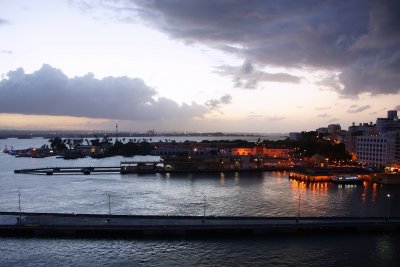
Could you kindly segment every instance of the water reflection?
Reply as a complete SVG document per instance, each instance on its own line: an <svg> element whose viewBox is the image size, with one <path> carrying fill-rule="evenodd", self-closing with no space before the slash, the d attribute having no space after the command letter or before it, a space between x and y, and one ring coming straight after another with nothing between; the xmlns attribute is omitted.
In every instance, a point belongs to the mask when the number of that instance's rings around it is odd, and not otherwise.
<svg viewBox="0 0 400 267"><path fill-rule="evenodd" d="M107 209L107 201L103 196L112 191L112 209L117 214L149 214L198 215L202 212L199 207L203 194L207 195L207 203L211 215L240 216L296 216L298 212L299 196L301 196L301 216L387 216L387 194L400 195L400 186L382 186L370 183L354 186L346 186L329 183L309 183L288 179L288 172L210 173L185 173L109 175L65 175L61 176L15 175L11 172L19 167L22 161L0 155L1 160L0 181L0 205L3 211L17 211L17 194L21 193L24 211L39 212L104 213ZM116 157L95 162L91 159L82 159L72 162L64 163L79 166L116 166L122 158ZM43 159L40 164L46 166L60 166L60 159ZM397 217L400 212L400 206L392 204L390 213ZM27 167L35 167L31 161L22 160Z"/></svg>
<svg viewBox="0 0 400 267"><path fill-rule="evenodd" d="M391 236L386 235L382 235L377 238L375 256L381 261L387 261L393 258L396 251L395 252L393 246L393 242L390 237Z"/></svg>
<svg viewBox="0 0 400 267"><path fill-rule="evenodd" d="M239 172L235 172L234 176L235 178L235 185L238 185L240 182L240 173Z"/></svg>
<svg viewBox="0 0 400 267"><path fill-rule="evenodd" d="M365 181L363 183L364 189L361 196L362 203L365 203L367 199L367 195L370 188L370 183Z"/></svg>
<svg viewBox="0 0 400 267"><path fill-rule="evenodd" d="M310 193L321 196L327 196L328 192L329 184L331 183L327 182L319 182L307 183L307 182L290 179L290 180L292 191L295 195Z"/></svg>
<svg viewBox="0 0 400 267"><path fill-rule="evenodd" d="M225 175L222 171L220 174L220 182L221 186L224 186L225 184Z"/></svg>
<svg viewBox="0 0 400 267"><path fill-rule="evenodd" d="M372 202L375 202L377 197L377 190L378 184L374 183L373 182L372 189Z"/></svg>

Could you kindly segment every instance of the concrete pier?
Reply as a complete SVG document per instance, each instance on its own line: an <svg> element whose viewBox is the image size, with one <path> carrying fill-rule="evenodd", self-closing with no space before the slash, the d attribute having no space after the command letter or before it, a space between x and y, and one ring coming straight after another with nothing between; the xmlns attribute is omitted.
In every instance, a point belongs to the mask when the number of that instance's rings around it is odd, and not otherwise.
<svg viewBox="0 0 400 267"><path fill-rule="evenodd" d="M93 174L110 173L133 174L149 173L152 174L157 173L161 174L170 173L216 173L223 172L227 173L240 172L252 172L275 171L288 171L290 168L279 168L273 167L253 169L191 169L173 170L169 170L161 168L153 169L140 169L125 171L119 166L115 166L95 167L89 166L91 167L48 167L42 168L24 169L20 169L14 170L14 173L19 174L37 174L41 175L74 174L81 174L88 175Z"/></svg>
<svg viewBox="0 0 400 267"><path fill-rule="evenodd" d="M132 215L82 214L39 213L0 212L0 236L60 236L83 237L140 237L177 236L184 237L243 236L296 233L344 232L373 231L400 231L400 217L389 218L377 217L368 217L362 218L354 217L243 217L173 216L144 216Z"/></svg>

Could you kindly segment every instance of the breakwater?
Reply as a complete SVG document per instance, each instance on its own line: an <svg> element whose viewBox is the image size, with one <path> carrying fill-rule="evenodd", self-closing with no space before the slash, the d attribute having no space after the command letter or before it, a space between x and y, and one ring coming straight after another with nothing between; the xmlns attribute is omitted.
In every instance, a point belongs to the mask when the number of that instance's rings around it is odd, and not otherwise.
<svg viewBox="0 0 400 267"><path fill-rule="evenodd" d="M60 236L83 237L140 237L177 236L182 237L247 236L261 235L332 232L377 231L400 231L400 217L293 217L239 217L225 216L221 217L201 216L150 216L128 215L93 214L36 213L0 212L0 235L5 236Z"/></svg>

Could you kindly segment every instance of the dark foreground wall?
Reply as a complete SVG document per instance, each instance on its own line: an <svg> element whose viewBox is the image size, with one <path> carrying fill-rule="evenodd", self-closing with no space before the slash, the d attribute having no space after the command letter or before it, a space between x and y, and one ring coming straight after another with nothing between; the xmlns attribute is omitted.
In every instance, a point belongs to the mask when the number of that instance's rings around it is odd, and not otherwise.
<svg viewBox="0 0 400 267"><path fill-rule="evenodd" d="M38 213L24 213L0 212L0 235L5 236L60 236L83 237L155 237L168 236L187 237L244 236L278 234L292 234L301 233L379 231L400 231L400 218L384 218L370 217L366 218L350 217L304 217L300 218L292 217L211 217L189 216L141 216L127 215L73 214Z"/></svg>

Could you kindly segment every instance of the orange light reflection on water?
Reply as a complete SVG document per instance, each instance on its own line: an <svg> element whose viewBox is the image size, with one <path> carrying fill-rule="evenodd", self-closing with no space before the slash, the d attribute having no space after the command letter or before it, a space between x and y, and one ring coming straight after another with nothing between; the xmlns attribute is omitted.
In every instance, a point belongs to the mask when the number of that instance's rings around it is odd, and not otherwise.
<svg viewBox="0 0 400 267"><path fill-rule="evenodd" d="M369 189L369 185L370 185L368 182L364 181L363 183L364 189L361 196L362 203L365 203L367 199L367 194Z"/></svg>
<svg viewBox="0 0 400 267"><path fill-rule="evenodd" d="M312 193L313 195L326 196L328 195L328 182L313 182L313 183L296 180L291 180L291 184L292 192L296 194L297 195L302 195L308 192Z"/></svg>
<svg viewBox="0 0 400 267"><path fill-rule="evenodd" d="M377 188L378 184L377 183L373 183L372 188L372 202L375 202L377 197Z"/></svg>

